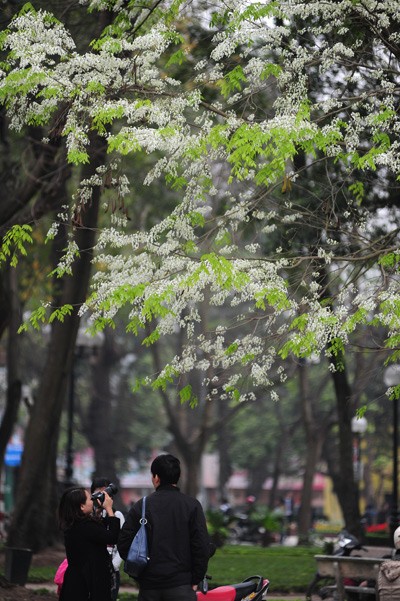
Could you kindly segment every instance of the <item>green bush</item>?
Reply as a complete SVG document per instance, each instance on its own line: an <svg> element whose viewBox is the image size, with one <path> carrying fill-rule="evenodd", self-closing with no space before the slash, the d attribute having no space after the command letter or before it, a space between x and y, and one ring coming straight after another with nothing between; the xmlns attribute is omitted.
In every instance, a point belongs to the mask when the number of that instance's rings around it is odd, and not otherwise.
<svg viewBox="0 0 400 601"><path fill-rule="evenodd" d="M221 547L225 542L228 536L228 525L229 521L226 516L221 510L213 509L208 509L206 513L207 526L210 537L212 541L217 547Z"/></svg>

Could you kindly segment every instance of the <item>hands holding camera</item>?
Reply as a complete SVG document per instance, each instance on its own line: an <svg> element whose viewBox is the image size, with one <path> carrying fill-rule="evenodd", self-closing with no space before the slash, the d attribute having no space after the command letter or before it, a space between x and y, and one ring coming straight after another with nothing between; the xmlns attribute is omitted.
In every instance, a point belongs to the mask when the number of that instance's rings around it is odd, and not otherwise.
<svg viewBox="0 0 400 601"><path fill-rule="evenodd" d="M91 499L93 502L94 509L95 511L99 509L106 511L107 515L112 516L114 515L112 508L113 502L113 496L118 491L118 487L112 483L106 487L101 487L99 491L96 492L91 495Z"/></svg>
<svg viewBox="0 0 400 601"><path fill-rule="evenodd" d="M118 487L114 484L111 483L107 486L103 486L91 495L90 499L91 498L93 502L93 507L94 511L101 509L106 511L107 515L114 515L112 508L113 501L113 497L118 491Z"/></svg>
<svg viewBox="0 0 400 601"><path fill-rule="evenodd" d="M104 495L104 500L102 504L102 507L106 512L108 516L113 516L114 514L112 507L113 505L113 499L106 491Z"/></svg>

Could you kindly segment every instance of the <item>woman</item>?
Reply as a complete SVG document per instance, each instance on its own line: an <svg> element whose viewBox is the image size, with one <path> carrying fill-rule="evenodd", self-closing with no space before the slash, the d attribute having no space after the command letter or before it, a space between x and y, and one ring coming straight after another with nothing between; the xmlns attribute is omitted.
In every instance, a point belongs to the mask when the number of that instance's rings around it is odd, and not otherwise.
<svg viewBox="0 0 400 601"><path fill-rule="evenodd" d="M119 519L114 516L112 508L113 500L105 491L103 507L106 513L106 517L100 520L93 515L93 504L89 493L84 488L74 487L65 491L60 499L58 514L60 527L64 532L65 547L68 564L60 594L60 601L111 601L112 595L113 567L106 546L117 543L120 526Z"/></svg>

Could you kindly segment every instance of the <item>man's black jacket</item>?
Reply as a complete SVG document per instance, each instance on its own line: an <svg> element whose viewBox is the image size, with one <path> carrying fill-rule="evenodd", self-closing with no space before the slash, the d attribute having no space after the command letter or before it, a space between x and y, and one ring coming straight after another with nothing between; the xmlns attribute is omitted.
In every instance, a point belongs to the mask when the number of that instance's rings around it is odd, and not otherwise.
<svg viewBox="0 0 400 601"><path fill-rule="evenodd" d="M199 583L205 575L210 554L210 543L204 513L200 503L195 499L180 492L178 487L171 485L160 485L153 493L146 498L146 505L147 531L150 561L138 579L140 587L144 589L152 589L171 588L187 584L193 585ZM139 500L128 513L120 534L117 547L122 558L126 560L132 540L139 528L142 509L142 500Z"/></svg>

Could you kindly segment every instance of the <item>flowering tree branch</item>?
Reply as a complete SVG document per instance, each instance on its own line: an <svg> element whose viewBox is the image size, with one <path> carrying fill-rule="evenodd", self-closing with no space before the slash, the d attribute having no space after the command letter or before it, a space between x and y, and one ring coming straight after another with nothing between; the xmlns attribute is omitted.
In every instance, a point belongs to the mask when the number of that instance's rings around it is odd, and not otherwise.
<svg viewBox="0 0 400 601"><path fill-rule="evenodd" d="M81 181L74 196L75 219L90 200L93 187L111 188L119 204L130 197L132 186L123 167L122 157L145 153L158 158L143 178L146 185L162 177L180 196L175 208L146 231L132 231L125 216L112 215L109 226L100 231L97 240L92 292L80 312L90 311L94 329L108 326L123 307L129 306L128 330L135 334L151 325L146 345L179 328L185 329L188 341L184 352L163 366L151 385L161 387L194 368L209 374L210 367L231 373L224 386L225 395L240 401L242 378L250 379L253 386L273 386L274 378L285 378L281 362L292 353L300 357L346 349L356 328L381 325L388 329L387 344L396 360L399 346L398 229L390 189L397 189L400 166L399 124L399 14L394 1L344 0L335 3L279 1L248 4L239 0L214 5L208 29L212 37L209 55L197 60L185 21L189 9L181 2L156 2L139 14L126 3L84 2L90 10L115 10L115 20L85 52L78 52L70 34L50 13L27 6L1 35L2 51L8 53L0 74L0 98L7 110L12 128L49 124L62 103L64 113L56 132L65 139L69 161L74 165L88 161L89 132L94 130L106 139L110 161L89 180ZM199 304L207 301L218 316L231 313L233 320L197 337L194 326L200 319ZM336 277L331 302L321 304L320 265ZM59 264L58 275L67 272L75 254L71 248ZM211 15L197 7L189 17L201 23Z"/></svg>

